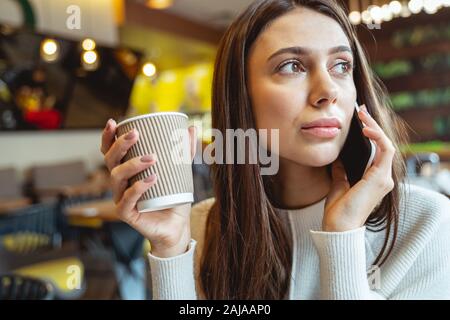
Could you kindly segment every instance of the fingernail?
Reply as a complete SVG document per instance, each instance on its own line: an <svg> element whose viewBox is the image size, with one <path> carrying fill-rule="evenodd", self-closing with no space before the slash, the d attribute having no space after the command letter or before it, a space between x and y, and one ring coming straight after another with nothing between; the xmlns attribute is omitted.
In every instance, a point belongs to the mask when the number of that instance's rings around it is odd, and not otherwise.
<svg viewBox="0 0 450 320"><path fill-rule="evenodd" d="M156 178L155 174L151 174L151 175L147 177L143 180L145 183L149 183L155 180L155 176Z"/></svg>
<svg viewBox="0 0 450 320"><path fill-rule="evenodd" d="M111 127L112 119L109 119L107 122L105 129L105 130L109 130Z"/></svg>
<svg viewBox="0 0 450 320"><path fill-rule="evenodd" d="M154 159L152 155L147 155L143 156L140 158L141 162L147 163L152 161Z"/></svg>
<svg viewBox="0 0 450 320"><path fill-rule="evenodd" d="M134 138L135 136L135 131L133 128L125 137L126 140L130 140Z"/></svg>

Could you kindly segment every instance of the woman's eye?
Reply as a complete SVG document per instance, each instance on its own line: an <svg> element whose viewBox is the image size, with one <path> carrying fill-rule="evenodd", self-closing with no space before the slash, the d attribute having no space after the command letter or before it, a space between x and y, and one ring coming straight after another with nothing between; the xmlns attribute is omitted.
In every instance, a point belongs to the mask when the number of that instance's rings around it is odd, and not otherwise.
<svg viewBox="0 0 450 320"><path fill-rule="evenodd" d="M298 73L306 71L305 70L301 64L297 61L290 61L280 66L278 71L284 74L293 74Z"/></svg>
<svg viewBox="0 0 450 320"><path fill-rule="evenodd" d="M331 69L335 72L341 74L346 74L351 72L352 68L352 64L349 62L341 62L337 64Z"/></svg>

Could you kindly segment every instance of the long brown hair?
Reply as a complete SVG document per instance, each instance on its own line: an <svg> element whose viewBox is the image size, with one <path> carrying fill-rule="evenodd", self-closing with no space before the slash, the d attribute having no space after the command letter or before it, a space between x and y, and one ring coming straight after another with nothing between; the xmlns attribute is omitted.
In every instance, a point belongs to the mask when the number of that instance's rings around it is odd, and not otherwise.
<svg viewBox="0 0 450 320"><path fill-rule="evenodd" d="M200 263L200 285L207 299L283 299L288 291L292 269L292 241L270 201L270 194L265 186L267 182L260 173L261 168L260 164L237 164L235 160L233 164L216 164L212 166L215 202L210 211L206 226L204 247ZM221 131L224 136L223 146L227 145L225 133L227 129L256 129L248 91L246 70L249 51L258 36L271 21L300 6L306 7L331 17L339 23L348 38L354 54L355 62L354 80L360 103L365 103L368 110L397 148L400 143L407 142L404 125L391 110L385 89L372 73L362 48L344 10L333 0L259 0L250 5L228 28L221 41L216 59L213 82L212 115L212 127ZM397 152L393 161L392 176L396 186L386 196L371 214L366 222L367 229L377 231L386 230L386 237L383 247L374 264L382 265L391 252L397 235L400 192L399 184L405 175L404 161Z"/></svg>

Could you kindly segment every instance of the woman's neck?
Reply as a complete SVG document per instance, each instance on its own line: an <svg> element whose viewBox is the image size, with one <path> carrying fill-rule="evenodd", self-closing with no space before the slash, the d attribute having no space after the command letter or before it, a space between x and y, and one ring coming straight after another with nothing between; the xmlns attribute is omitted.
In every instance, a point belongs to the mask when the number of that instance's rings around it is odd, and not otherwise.
<svg viewBox="0 0 450 320"><path fill-rule="evenodd" d="M287 209L300 209L311 205L318 202L327 196L330 190L331 180L327 172L326 167L317 167L303 166L285 159L280 159L280 170L274 178L273 194L276 207Z"/></svg>

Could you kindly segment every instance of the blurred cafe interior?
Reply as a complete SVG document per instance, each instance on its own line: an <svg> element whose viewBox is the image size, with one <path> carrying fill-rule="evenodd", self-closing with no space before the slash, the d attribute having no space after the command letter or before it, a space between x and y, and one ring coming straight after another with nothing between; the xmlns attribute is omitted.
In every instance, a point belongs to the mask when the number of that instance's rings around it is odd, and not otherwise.
<svg viewBox="0 0 450 320"><path fill-rule="evenodd" d="M252 1L247 0L1 0L0 8L0 299L152 299L148 262L145 257L151 245L115 215L108 170L104 167L100 144L101 133L109 117L119 121L127 117L161 111L179 111L187 114L191 123L202 126L198 137L203 147L211 142L211 90L213 69L217 46L224 31L236 15ZM394 110L408 125L410 144L401 146L410 182L438 191L450 197L450 0L340 0L348 9L349 15L370 58L371 66L388 90ZM205 164L193 164L195 203L213 195L209 167Z"/></svg>

